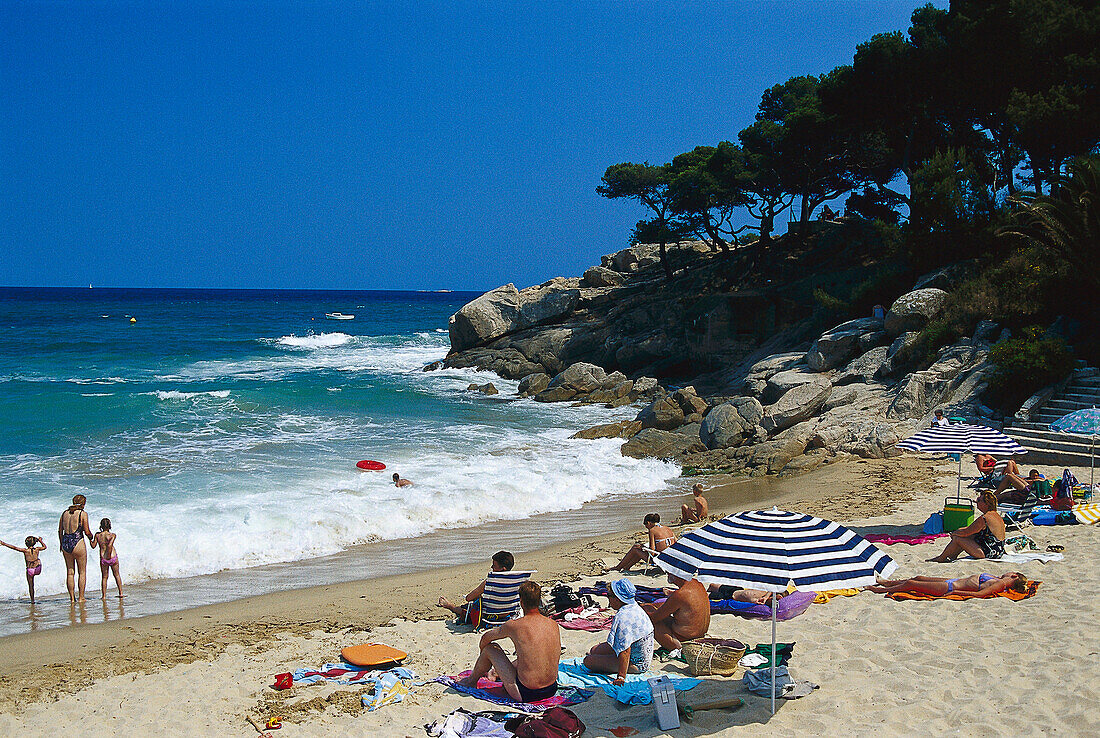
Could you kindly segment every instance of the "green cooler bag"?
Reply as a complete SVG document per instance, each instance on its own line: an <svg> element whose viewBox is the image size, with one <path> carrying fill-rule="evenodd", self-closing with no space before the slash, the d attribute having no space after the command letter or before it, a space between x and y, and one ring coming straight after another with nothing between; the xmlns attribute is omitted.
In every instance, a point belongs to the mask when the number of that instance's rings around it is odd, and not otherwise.
<svg viewBox="0 0 1100 738"><path fill-rule="evenodd" d="M975 518L975 508L971 499L956 496L945 498L943 514L943 530L947 532L963 528L971 524Z"/></svg>

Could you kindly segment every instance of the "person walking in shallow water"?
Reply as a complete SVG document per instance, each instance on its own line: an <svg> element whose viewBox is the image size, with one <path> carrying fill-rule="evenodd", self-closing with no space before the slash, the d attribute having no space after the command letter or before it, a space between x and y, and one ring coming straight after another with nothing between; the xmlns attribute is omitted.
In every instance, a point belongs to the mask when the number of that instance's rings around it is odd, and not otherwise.
<svg viewBox="0 0 1100 738"><path fill-rule="evenodd" d="M414 486L410 480L399 477L401 476L397 473L394 473L392 478L395 486L399 488Z"/></svg>
<svg viewBox="0 0 1100 738"><path fill-rule="evenodd" d="M79 494L73 497L73 504L60 515L58 531L59 540L67 571L66 584L71 603L85 602L87 555L87 548L84 541L85 537L92 539L87 513L83 510L87 500L84 495Z"/></svg>
<svg viewBox="0 0 1100 738"><path fill-rule="evenodd" d="M47 548L41 537L29 536L25 540L25 547L19 547L0 540L0 545L22 553L25 557L26 575L31 605L35 604L34 577L41 573L42 569L39 553Z"/></svg>
<svg viewBox="0 0 1100 738"><path fill-rule="evenodd" d="M123 596L119 570L118 555L115 546L116 535L111 530L111 522L109 518L102 518L99 530L92 539L91 544L93 548L98 547L100 552L100 562L102 578L101 583L101 597L105 600L109 573L113 573L120 600Z"/></svg>

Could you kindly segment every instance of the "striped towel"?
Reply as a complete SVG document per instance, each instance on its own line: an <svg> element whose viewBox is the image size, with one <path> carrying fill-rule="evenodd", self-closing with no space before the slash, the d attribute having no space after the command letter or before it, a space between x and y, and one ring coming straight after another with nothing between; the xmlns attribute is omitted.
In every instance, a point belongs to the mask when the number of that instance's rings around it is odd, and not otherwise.
<svg viewBox="0 0 1100 738"><path fill-rule="evenodd" d="M1095 525L1100 524L1100 503L1090 503L1086 504L1078 504L1072 510L1075 517L1081 524Z"/></svg>
<svg viewBox="0 0 1100 738"><path fill-rule="evenodd" d="M489 572L486 578L483 593L481 598L482 618L493 620L509 619L519 611L519 601L518 588L533 575L536 571L504 571L502 572Z"/></svg>

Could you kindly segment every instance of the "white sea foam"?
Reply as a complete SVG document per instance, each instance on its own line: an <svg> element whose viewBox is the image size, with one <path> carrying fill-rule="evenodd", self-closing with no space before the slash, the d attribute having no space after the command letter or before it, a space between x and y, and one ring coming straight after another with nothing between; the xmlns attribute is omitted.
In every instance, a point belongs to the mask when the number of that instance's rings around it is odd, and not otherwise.
<svg viewBox="0 0 1100 738"><path fill-rule="evenodd" d="M203 397L226 398L230 396L230 390L214 390L208 391L186 392L171 390L159 390L154 392L138 393L144 395L151 395L157 397L158 400L190 400Z"/></svg>
<svg viewBox="0 0 1100 738"><path fill-rule="evenodd" d="M303 336L289 335L275 339L275 343L286 346L303 349L315 349L330 348L346 344L353 340L353 337L345 333L336 332L332 333L310 334Z"/></svg>

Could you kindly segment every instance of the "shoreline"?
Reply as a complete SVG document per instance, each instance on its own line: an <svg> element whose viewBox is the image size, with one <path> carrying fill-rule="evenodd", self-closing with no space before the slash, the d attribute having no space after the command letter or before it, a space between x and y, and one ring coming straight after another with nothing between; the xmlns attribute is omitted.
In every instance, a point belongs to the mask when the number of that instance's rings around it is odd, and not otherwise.
<svg viewBox="0 0 1100 738"><path fill-rule="evenodd" d="M7 712L26 704L76 691L101 678L214 658L232 644L263 642L278 633L302 636L315 631L336 631L350 627L366 631L396 620L443 620L450 615L434 605L438 596L461 597L483 578L489 557L496 547L477 548L478 561L411 572L280 591L158 614L9 635L0 639L0 712ZM757 506L779 504L826 517L845 508L886 511L913 495L907 491L934 472L936 461L907 456L880 460L853 459L831 464L800 476L727 480L706 492L714 514L746 509L746 489L766 485L773 492ZM517 565L538 570L536 580L545 585L597 574L604 558L617 560L632 541L642 539L641 525L615 516L611 533L561 542L519 553ZM884 480L897 490L893 495L882 495ZM670 508L671 496L663 499Z"/></svg>

